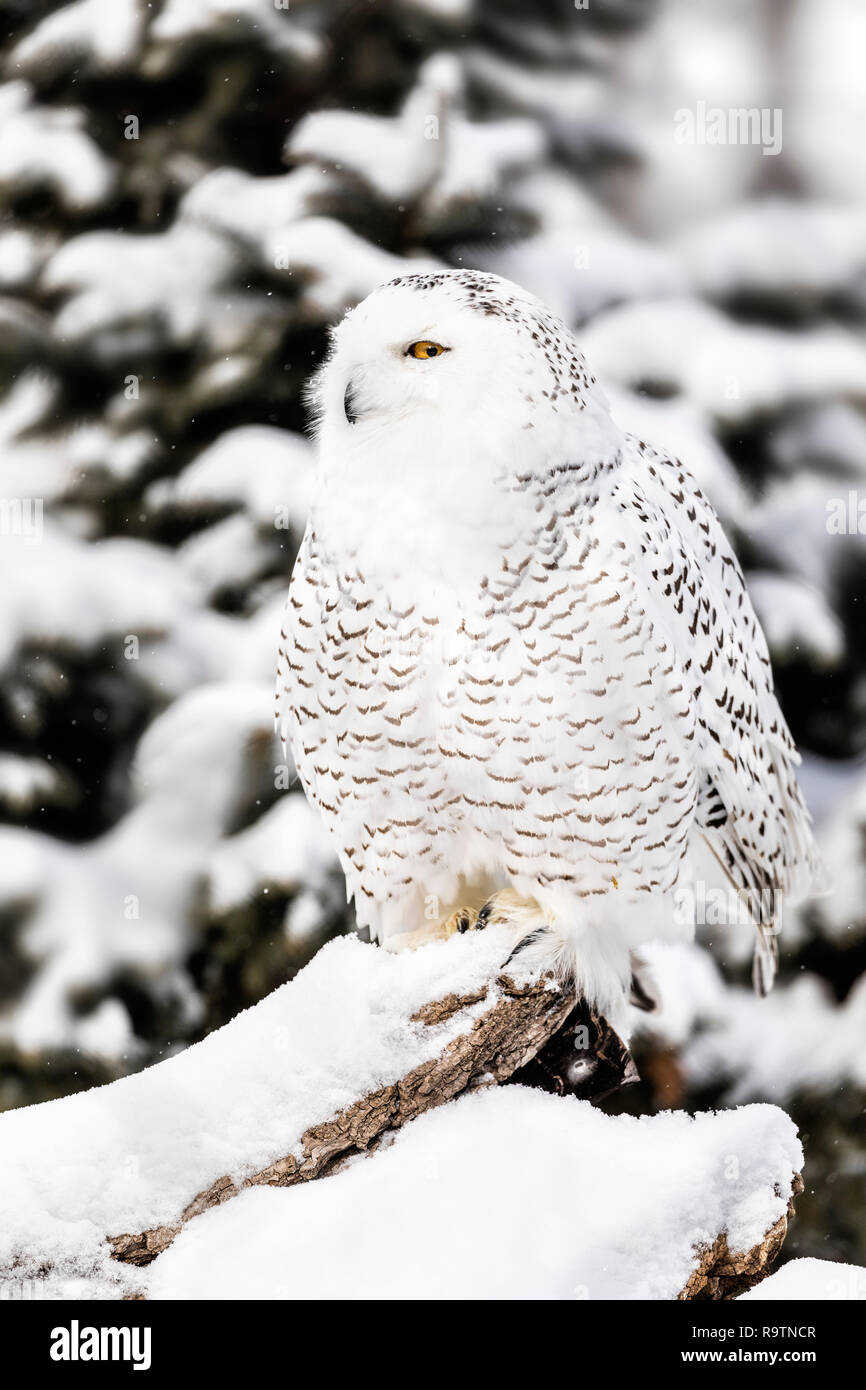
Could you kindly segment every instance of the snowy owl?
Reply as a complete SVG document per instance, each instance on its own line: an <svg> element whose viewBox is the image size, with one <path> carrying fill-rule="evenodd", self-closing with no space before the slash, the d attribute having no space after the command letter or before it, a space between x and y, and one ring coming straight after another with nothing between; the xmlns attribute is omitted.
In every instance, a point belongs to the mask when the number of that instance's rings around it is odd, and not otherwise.
<svg viewBox="0 0 866 1390"><path fill-rule="evenodd" d="M570 332L535 297L495 275L462 270L406 275L376 290L342 320L312 392L318 415L318 488L289 589L277 687L277 723L308 797L326 819L360 923L385 945L413 945L492 921L509 922L521 947L537 965L571 974L586 999L613 1020L640 988L633 975L642 942L691 933L676 908L678 890L713 870L754 906L756 984L768 989L775 969L778 895L805 892L817 866L808 817L795 778L796 752L774 693L768 652L736 559L714 511L684 467L619 429Z"/></svg>

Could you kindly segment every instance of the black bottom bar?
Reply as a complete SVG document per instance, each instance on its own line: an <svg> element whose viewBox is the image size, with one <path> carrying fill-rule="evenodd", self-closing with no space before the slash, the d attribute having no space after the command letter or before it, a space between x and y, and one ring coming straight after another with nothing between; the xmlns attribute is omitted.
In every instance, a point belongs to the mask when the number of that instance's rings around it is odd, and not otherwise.
<svg viewBox="0 0 866 1390"><path fill-rule="evenodd" d="M541 1369L547 1354L569 1357L579 1380L593 1364L596 1384L619 1380L624 1371L667 1371L677 1366L700 1374L703 1367L809 1367L825 1378L844 1362L854 1366L862 1325L857 1302L598 1303L577 1300L571 1308L530 1301L515 1305L441 1303L434 1308L409 1301L398 1316L366 1301L336 1304L280 1303L65 1303L34 1300L0 1302L0 1332L8 1366L49 1373L50 1379L124 1373L161 1376L166 1373L219 1374L223 1383L238 1374L296 1377L311 1360L328 1376L344 1368L361 1375L414 1377L412 1341L417 1341L418 1369L429 1378L439 1362L444 1372L483 1366L487 1382L498 1356L512 1358L518 1346Z"/></svg>

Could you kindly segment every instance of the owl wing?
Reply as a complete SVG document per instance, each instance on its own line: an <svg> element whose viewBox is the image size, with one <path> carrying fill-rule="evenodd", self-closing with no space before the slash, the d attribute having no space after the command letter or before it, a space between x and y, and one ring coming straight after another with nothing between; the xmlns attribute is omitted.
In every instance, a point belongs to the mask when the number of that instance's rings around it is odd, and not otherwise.
<svg viewBox="0 0 866 1390"><path fill-rule="evenodd" d="M716 514L690 474L679 464L628 435L614 491L614 503L625 520L652 620L680 658L697 712L696 757L702 773L696 816L707 843L737 891L746 891L758 932L755 961L755 986L765 993L776 971L777 894L803 895L819 866L808 815L794 772L800 760L774 692L772 670L766 642L752 606L739 565Z"/></svg>

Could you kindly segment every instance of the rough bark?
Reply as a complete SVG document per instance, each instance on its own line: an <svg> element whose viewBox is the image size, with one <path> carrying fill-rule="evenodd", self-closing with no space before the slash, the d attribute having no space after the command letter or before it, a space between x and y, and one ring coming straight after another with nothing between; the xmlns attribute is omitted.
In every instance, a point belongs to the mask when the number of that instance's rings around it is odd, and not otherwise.
<svg viewBox="0 0 866 1390"><path fill-rule="evenodd" d="M530 1062L564 1024L576 1006L573 992L556 986L548 979L519 985L505 975L497 981L498 990L491 1007L434 1058L412 1070L397 1082L362 1098L325 1123L312 1126L301 1138L301 1157L287 1155L243 1181L226 1174L197 1196L172 1224L137 1233L126 1233L110 1237L114 1259L141 1266L148 1264L170 1245L184 1224L197 1215L224 1202L251 1185L287 1186L322 1176L350 1154L367 1150L387 1133L476 1086L502 1083ZM412 1020L433 1027L483 1000L486 989L462 997L453 994L424 1006Z"/></svg>
<svg viewBox="0 0 866 1390"><path fill-rule="evenodd" d="M576 1003L563 1024L528 1063L513 1073L509 1080L560 1095L574 1095L597 1104L622 1088L638 1082L640 1078L633 1059L623 1041L604 1018L591 1009L581 998Z"/></svg>
<svg viewBox="0 0 866 1390"><path fill-rule="evenodd" d="M254 1185L290 1186L332 1173L348 1156L374 1148L383 1137L418 1116L478 1086L514 1081L562 1094L575 1094L596 1101L638 1078L633 1061L618 1035L571 992L557 987L548 979L519 984L505 976L499 978L490 1006L438 1054L394 1083L363 1097L326 1122L311 1126L303 1136L298 1149L245 1179L225 1175L198 1194L172 1224L137 1233L126 1233L109 1238L115 1260L145 1267L163 1252L188 1221ZM756 1246L745 1252L730 1252L725 1234L696 1254L697 1267L679 1296L679 1300L732 1299L765 1277L781 1248L794 1207L793 1197L804 1189L798 1174L793 1183L788 1209ZM454 993L421 1008L411 1021L434 1027L485 1000L487 988L461 996Z"/></svg>
<svg viewBox="0 0 866 1390"><path fill-rule="evenodd" d="M712 1300L729 1300L737 1297L767 1276L782 1247L790 1218L794 1215L794 1198L804 1190L801 1176L795 1173L787 1210L765 1235L761 1242L748 1251L735 1253L729 1250L726 1235L722 1233L712 1245L699 1252L700 1263L679 1295L679 1300L699 1301Z"/></svg>

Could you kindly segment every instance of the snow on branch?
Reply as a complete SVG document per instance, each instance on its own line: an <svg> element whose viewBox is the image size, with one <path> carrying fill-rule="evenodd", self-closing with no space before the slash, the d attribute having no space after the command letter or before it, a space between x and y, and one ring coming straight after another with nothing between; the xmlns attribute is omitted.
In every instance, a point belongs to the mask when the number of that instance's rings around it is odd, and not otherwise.
<svg viewBox="0 0 866 1390"><path fill-rule="evenodd" d="M505 1296L567 1295L575 1283L595 1297L727 1297L762 1278L783 1239L801 1154L791 1120L771 1105L711 1116L610 1117L571 1096L496 1083L532 1080L557 1093L580 1045L615 1078L628 1079L630 1059L619 1038L554 982L501 970L509 944L499 928L396 955L345 936L325 946L299 976L186 1052L109 1086L0 1117L0 1279L42 1278L51 1297L234 1297L207 1280L231 1275L263 1284L262 1297L298 1297L282 1260L272 1261L268 1245L278 1232L283 1250L301 1245L315 1187L312 1264L293 1256L292 1266L314 1281L376 1275L379 1245L399 1252L380 1280L421 1281L433 1298L450 1292L444 1268L455 1242L480 1250L475 1297L505 1277L516 1285ZM490 1257L498 1241L514 1239L517 1230L533 1245L522 1260ZM417 1177L426 1164L436 1169L435 1191L419 1193ZM416 1222L432 1223L429 1238L409 1238ZM230 1260L213 1258L213 1243L233 1252ZM571 1079L586 1077L586 1051ZM614 1266L617 1291L605 1289Z"/></svg>
<svg viewBox="0 0 866 1390"><path fill-rule="evenodd" d="M370 1150L384 1135L479 1084L488 1086L505 1080L531 1060L573 1010L574 998L543 979L520 984L503 975L466 993L453 993L427 1002L401 1023L405 1027L431 1029L441 1042L444 1024L462 1029L433 1056L409 1068L403 1076L359 1097L326 1121L307 1127L295 1149L250 1175L223 1175L193 1199L176 1222L135 1234L124 1234L110 1238L115 1258L136 1265L146 1265L167 1248L187 1221L237 1195L244 1188L259 1185L286 1187L320 1177L349 1155Z"/></svg>

